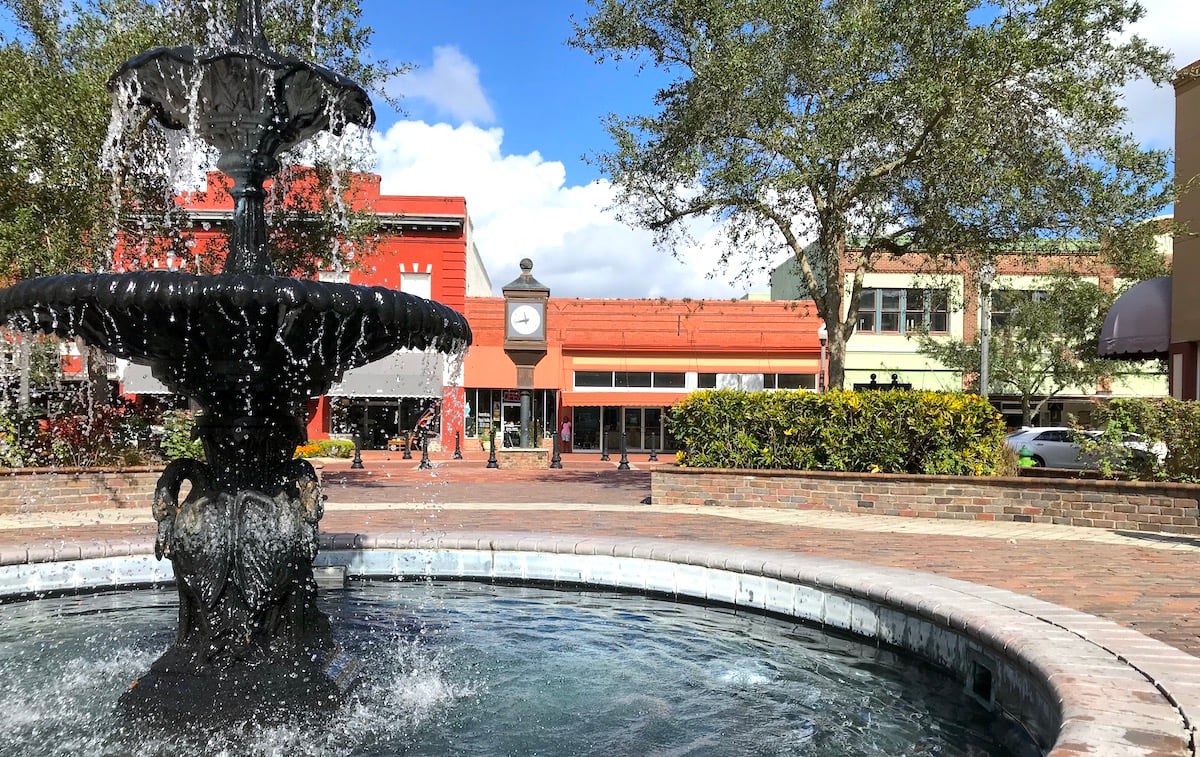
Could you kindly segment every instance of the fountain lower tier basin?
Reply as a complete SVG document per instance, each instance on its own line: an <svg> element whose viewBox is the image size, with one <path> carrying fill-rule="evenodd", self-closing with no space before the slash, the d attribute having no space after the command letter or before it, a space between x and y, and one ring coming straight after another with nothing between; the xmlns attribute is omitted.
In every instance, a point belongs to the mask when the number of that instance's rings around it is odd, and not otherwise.
<svg viewBox="0 0 1200 757"><path fill-rule="evenodd" d="M26 280L0 291L0 318L16 329L77 337L118 357L151 366L155 376L174 391L211 403L231 394L307 396L319 396L348 369L371 362L400 349L456 351L470 343L471 331L464 317L453 309L417 296L391 289L263 275L223 274L204 276L175 271L149 271L118 274L71 274Z"/></svg>
<svg viewBox="0 0 1200 757"><path fill-rule="evenodd" d="M1200 703L1193 681L1200 679L1200 660L1107 620L1010 592L930 574L806 556L800 553L643 538L615 538L581 535L454 532L437 535L369 533L325 535L316 561L318 577L341 587L345 577L381 580L444 577L571 586L618 587L640 593L690 599L786 618L856 637L874 647L903 650L949 674L974 699L1022 724L1041 749L1049 755L1195 755L1192 746ZM165 583L171 578L170 566L154 560L152 542L66 544L54 551L0 553L0 598ZM170 639L155 621L163 639L132 666L136 674ZM342 621L334 612L334 633Z"/></svg>
<svg viewBox="0 0 1200 757"><path fill-rule="evenodd" d="M706 607L614 593L429 581L360 584L322 597L344 647L362 662L363 679L347 701L326 722L281 717L251 726L235 720L193 732L186 719L175 719L170 729L122 730L122 718L112 712L111 695L144 666L148 654L171 640L163 630L173 611L170 593L148 590L55 599L0 607L0 753L30 755L132 753L143 754L445 755L548 754L597 755L679 754L738 755L803 754L830 757L859 754L977 757L1035 753L1019 728L976 703L953 679L912 658L792 622L721 607Z"/></svg>

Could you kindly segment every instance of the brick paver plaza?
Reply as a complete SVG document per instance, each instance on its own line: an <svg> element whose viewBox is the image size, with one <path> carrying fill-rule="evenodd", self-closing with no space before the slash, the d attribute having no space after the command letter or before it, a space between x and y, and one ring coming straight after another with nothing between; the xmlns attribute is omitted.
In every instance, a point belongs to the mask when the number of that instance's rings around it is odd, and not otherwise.
<svg viewBox="0 0 1200 757"><path fill-rule="evenodd" d="M650 462L634 461L634 470L616 471L616 460L603 464L596 456L567 455L562 470L518 471L487 469L479 451L468 451L464 460L434 460L434 470L417 470L418 460L401 460L399 454L367 453L364 470L350 470L348 461L329 461L322 472L329 504L321 526L323 533L394 532L434 535L464 531L656 537L785 550L814 556L843 558L883 566L915 569L1006 589L1106 618L1200 657L1200 587L1200 540L1159 534L1135 534L1064 526L949 521L749 508L668 508L650 504ZM154 525L147 509L0 517L0 552L35 551L98 540L153 539Z"/></svg>

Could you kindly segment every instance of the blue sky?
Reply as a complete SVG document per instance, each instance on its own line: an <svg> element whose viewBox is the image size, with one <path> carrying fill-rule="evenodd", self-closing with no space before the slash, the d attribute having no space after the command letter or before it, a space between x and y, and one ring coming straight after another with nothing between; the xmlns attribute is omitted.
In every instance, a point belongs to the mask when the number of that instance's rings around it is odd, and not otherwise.
<svg viewBox="0 0 1200 757"><path fill-rule="evenodd" d="M504 128L504 151L517 154L540 153L544 158L564 162L567 182L578 183L598 178L597 171L580 158L609 144L600 119L610 111L629 115L643 111L664 79L652 69L640 74L632 63L597 65L587 53L564 44L573 34L571 16L584 17L588 6L581 0L455 0L451 2L408 2L404 0L363 0L364 21L375 29L374 48L383 58L417 64L414 74L396 82L396 89L407 94L402 104L407 117L428 122L471 123ZM379 103L380 127L388 127L399 115ZM425 91L424 84L457 86L458 91ZM475 68L475 81L461 75L464 65ZM412 78L422 83L414 90Z"/></svg>

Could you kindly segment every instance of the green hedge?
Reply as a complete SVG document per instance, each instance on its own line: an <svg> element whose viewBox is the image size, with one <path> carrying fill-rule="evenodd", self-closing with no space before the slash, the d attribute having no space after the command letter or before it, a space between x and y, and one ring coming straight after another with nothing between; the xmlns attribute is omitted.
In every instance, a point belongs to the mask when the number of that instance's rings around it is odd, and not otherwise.
<svg viewBox="0 0 1200 757"><path fill-rule="evenodd" d="M668 421L671 432L680 445L679 463L692 467L715 468L786 469L964 475L991 475L1001 467L1005 430L1002 418L984 398L967 394L918 391L881 391L855 392L835 390L819 393L799 391L745 392L730 390L704 390L693 393L674 406Z"/></svg>

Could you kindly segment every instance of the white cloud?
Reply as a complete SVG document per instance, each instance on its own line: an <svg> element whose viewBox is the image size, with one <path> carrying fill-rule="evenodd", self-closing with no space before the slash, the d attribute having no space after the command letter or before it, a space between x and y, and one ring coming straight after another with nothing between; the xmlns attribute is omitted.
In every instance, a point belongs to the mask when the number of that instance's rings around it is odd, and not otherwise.
<svg viewBox="0 0 1200 757"><path fill-rule="evenodd" d="M620 224L606 208L612 203L613 188L602 179L579 186L566 186L564 165L543 159L536 151L525 155L505 155L502 150L503 130L401 120L375 139L383 190L387 194L424 194L465 196L474 225L476 243L496 288L519 275L518 260L529 256L535 263L534 275L558 297L662 297L725 298L742 296L745 289L707 275L715 268L714 231L697 226L698 247L683 262L654 247L649 233Z"/></svg>
<svg viewBox="0 0 1200 757"><path fill-rule="evenodd" d="M1196 0L1141 0L1147 14L1130 31L1171 52L1174 66L1179 69L1200 58L1200 37L1191 21L1196 15ZM1125 98L1134 135L1144 146L1158 148L1174 148L1174 92L1170 84L1158 88L1143 79L1125 88Z"/></svg>
<svg viewBox="0 0 1200 757"><path fill-rule="evenodd" d="M495 113L479 79L479 68L455 46L439 46L434 48L432 65L418 68L398 79L390 86L394 94L407 98L423 100L432 105L438 115L447 116L459 122L471 122L489 124L495 122Z"/></svg>

